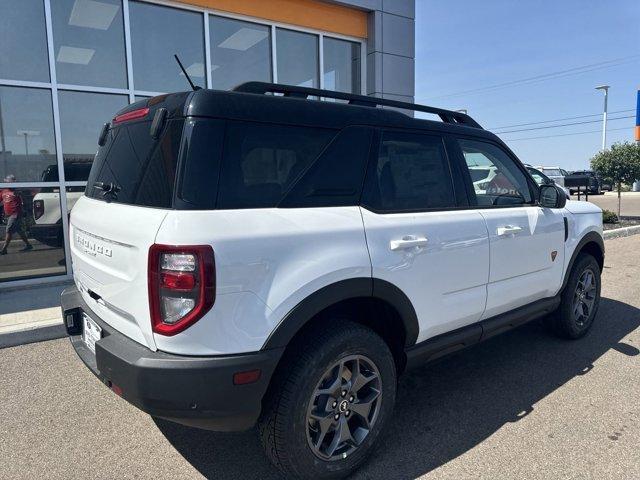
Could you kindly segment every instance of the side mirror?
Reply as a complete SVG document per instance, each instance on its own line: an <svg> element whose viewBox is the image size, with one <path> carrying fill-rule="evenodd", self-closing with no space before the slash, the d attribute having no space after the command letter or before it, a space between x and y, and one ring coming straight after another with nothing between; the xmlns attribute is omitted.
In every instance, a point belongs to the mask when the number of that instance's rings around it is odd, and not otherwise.
<svg viewBox="0 0 640 480"><path fill-rule="evenodd" d="M539 202L540 206L547 208L563 208L566 204L566 196L563 190L561 190L558 186L554 184L555 185L544 185L540 186L539 197Z"/></svg>

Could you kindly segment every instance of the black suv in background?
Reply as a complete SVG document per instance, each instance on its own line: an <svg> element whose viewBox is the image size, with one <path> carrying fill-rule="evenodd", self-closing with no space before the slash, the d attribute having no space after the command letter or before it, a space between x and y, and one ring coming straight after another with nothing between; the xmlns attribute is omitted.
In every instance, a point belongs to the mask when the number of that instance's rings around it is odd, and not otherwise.
<svg viewBox="0 0 640 480"><path fill-rule="evenodd" d="M591 170L583 170L579 171L575 171L570 174L569 177L578 176L585 176L589 177L588 194L601 194L605 191L612 191L612 182L601 178L597 173ZM577 188L574 187L569 189L571 194L577 193Z"/></svg>

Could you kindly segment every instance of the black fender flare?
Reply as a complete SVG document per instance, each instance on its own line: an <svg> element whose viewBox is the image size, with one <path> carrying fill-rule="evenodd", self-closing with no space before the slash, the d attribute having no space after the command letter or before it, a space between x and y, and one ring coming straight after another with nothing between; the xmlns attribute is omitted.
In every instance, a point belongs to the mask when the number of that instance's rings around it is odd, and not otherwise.
<svg viewBox="0 0 640 480"><path fill-rule="evenodd" d="M575 261L582 250L588 243L595 243L601 251L603 261L605 252L604 239L598 232L590 231L579 241L575 248L566 268L561 289L562 291L566 285Z"/></svg>
<svg viewBox="0 0 640 480"><path fill-rule="evenodd" d="M419 327L417 316L414 308L408 297L396 286L385 280L364 277L347 279L330 284L314 292L298 304L287 314L270 335L261 350L286 347L301 328L316 315L325 309L341 301L357 298L370 297L385 301L395 308L400 315L406 334L405 347L414 345L418 337Z"/></svg>

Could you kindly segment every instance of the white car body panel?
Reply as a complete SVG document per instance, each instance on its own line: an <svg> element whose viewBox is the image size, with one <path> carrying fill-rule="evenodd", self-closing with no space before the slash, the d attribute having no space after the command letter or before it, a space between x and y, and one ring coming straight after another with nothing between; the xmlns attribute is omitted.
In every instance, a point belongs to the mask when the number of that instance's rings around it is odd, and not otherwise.
<svg viewBox="0 0 640 480"><path fill-rule="evenodd" d="M488 288L487 303L483 318L487 318L525 305L534 301L554 295L561 285L565 251L563 211L555 209L548 209L534 206L511 208L485 209L481 212L487 223L491 248L491 270ZM511 234L501 234L501 229L510 226L520 230Z"/></svg>
<svg viewBox="0 0 640 480"><path fill-rule="evenodd" d="M154 334L155 342L161 350L172 353L197 355L239 353L259 350L286 314L309 295L327 285L350 278L371 277L371 267L359 207L332 207L326 208L217 210L213 211L170 211L157 234L156 243L178 245L211 245L214 251L216 268L216 301L211 310L193 326L171 337ZM241 298L249 302L246 306L240 302Z"/></svg>
<svg viewBox="0 0 640 480"><path fill-rule="evenodd" d="M95 200L83 196L77 202L71 214L70 223L70 242L75 282L84 300L106 323L135 341L153 350L156 348L151 329L148 295L147 265L149 247L155 242L156 232L167 214L167 210L139 207ZM89 291L94 293L93 298Z"/></svg>
<svg viewBox="0 0 640 480"><path fill-rule="evenodd" d="M486 299L486 286L489 276L489 245L486 225L480 213L470 210L389 214L377 214L362 207L362 213L371 260L373 277L385 280L399 287L408 297L414 306L420 326L418 342L434 336L479 321L484 310ZM426 246L394 250L390 249L390 243L407 236L427 239Z"/></svg>

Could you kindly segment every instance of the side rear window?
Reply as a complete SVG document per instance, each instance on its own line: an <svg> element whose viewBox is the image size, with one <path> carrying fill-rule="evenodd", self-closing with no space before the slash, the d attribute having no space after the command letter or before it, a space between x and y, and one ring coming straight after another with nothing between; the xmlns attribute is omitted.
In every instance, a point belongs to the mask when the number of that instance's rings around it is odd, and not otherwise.
<svg viewBox="0 0 640 480"><path fill-rule="evenodd" d="M351 126L342 130L333 140L320 156L293 187L279 205L281 207L318 207L349 206L358 205L362 189L370 147L372 132L370 128L359 126Z"/></svg>
<svg viewBox="0 0 640 480"><path fill-rule="evenodd" d="M318 156L337 132L327 129L231 121L227 123L217 203L217 209L258 208L277 207L285 193Z"/></svg>
<svg viewBox="0 0 640 480"><path fill-rule="evenodd" d="M384 132L380 144L377 160L367 173L367 184L363 204L374 210L391 212L428 210L432 209L454 207L456 203L451 173L442 138L434 135L393 132Z"/></svg>

